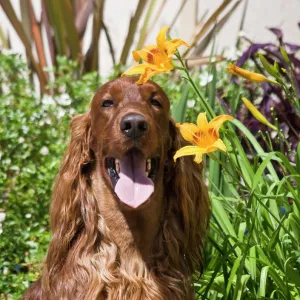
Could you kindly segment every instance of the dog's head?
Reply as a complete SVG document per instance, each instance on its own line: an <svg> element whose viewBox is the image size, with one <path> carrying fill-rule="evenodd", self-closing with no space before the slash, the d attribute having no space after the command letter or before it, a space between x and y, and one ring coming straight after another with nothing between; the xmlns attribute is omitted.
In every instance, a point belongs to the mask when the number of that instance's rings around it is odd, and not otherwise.
<svg viewBox="0 0 300 300"><path fill-rule="evenodd" d="M141 85L135 85L136 78L128 78L124 77L107 83L98 90L93 99L90 113L92 138L91 147L101 166L101 172L108 187L113 190L121 202L133 208L137 208L147 201L154 192L156 187L156 183L162 183L163 170L167 152L170 148L171 140L169 133L169 123L170 103L164 91L156 84L151 82Z"/></svg>

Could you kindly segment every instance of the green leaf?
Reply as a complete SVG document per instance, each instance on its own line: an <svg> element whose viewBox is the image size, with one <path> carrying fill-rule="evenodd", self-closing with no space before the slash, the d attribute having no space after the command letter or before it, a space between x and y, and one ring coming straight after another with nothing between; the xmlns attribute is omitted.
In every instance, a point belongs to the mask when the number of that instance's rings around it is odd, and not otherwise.
<svg viewBox="0 0 300 300"><path fill-rule="evenodd" d="M251 194L255 190L260 182L263 182L263 180L262 176L265 169L270 163L271 159L276 156L276 153L274 152L272 152L267 155L267 156L263 161L255 174L252 183L252 187Z"/></svg>
<svg viewBox="0 0 300 300"><path fill-rule="evenodd" d="M256 247L254 246L250 248L249 264L251 277L255 282L256 278Z"/></svg>
<svg viewBox="0 0 300 300"><path fill-rule="evenodd" d="M259 297L265 297L266 295L266 287L268 274L269 266L264 266L266 267L263 267L261 271L260 282L258 294Z"/></svg>
<svg viewBox="0 0 300 300"><path fill-rule="evenodd" d="M183 86L182 93L179 101L178 104L174 105L172 109L172 116L176 121L181 123L184 122L185 118L185 115L187 104L189 92L189 83L186 81L184 81Z"/></svg>
<svg viewBox="0 0 300 300"><path fill-rule="evenodd" d="M290 261L288 261L286 267L286 273L291 282L295 284L298 287L300 287L300 276L299 269L294 268L290 265Z"/></svg>
<svg viewBox="0 0 300 300"><path fill-rule="evenodd" d="M61 8L61 4L60 1L55 1L45 0L45 3L47 11L47 15L54 32L54 38L56 46L58 50L58 54L62 56L66 56L67 54L67 49L66 36L65 25L63 21L63 14L64 14Z"/></svg>
<svg viewBox="0 0 300 300"><path fill-rule="evenodd" d="M283 58L288 65L291 66L291 62L285 49L281 46L280 47L280 51Z"/></svg>
<svg viewBox="0 0 300 300"><path fill-rule="evenodd" d="M241 285L240 283L238 290L237 288L235 289L234 300L238 300L246 298L245 297L245 292L244 294L245 287L250 277L250 275L242 275L241 280ZM244 298L241 297L244 296Z"/></svg>
<svg viewBox="0 0 300 300"><path fill-rule="evenodd" d="M300 144L299 142L297 147L296 154L296 171L300 176Z"/></svg>
<svg viewBox="0 0 300 300"><path fill-rule="evenodd" d="M258 55L263 66L266 71L272 76L276 78L278 77L278 74L276 68L270 64L268 62L264 56L260 53L258 53Z"/></svg>
<svg viewBox="0 0 300 300"><path fill-rule="evenodd" d="M64 25L66 29L67 34L67 38L69 42L69 47L71 54L72 59L76 61L80 59L81 57L81 50L79 37L75 24L75 19L73 13L72 6L70 0L62 0L60 1L61 7L61 11L63 11L62 17Z"/></svg>
<svg viewBox="0 0 300 300"><path fill-rule="evenodd" d="M240 265L241 261L243 257L244 256L239 256L235 261L230 273L230 275L226 289L225 300L229 298L228 297L230 292L231 287L236 276L236 273Z"/></svg>

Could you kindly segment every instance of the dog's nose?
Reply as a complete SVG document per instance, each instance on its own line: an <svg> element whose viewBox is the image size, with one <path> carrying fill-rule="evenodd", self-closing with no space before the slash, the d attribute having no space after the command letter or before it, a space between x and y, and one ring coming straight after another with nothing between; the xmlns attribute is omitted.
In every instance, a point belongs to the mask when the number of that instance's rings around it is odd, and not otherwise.
<svg viewBox="0 0 300 300"><path fill-rule="evenodd" d="M124 117L123 118L120 123L120 130L127 136L133 139L141 137L142 135L148 131L148 123L145 117L139 114L129 114Z"/></svg>

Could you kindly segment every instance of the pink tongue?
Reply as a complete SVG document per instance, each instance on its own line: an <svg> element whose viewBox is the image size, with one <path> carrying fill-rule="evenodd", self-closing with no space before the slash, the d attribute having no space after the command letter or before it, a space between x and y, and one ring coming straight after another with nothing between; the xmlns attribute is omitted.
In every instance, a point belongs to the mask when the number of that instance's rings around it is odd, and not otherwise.
<svg viewBox="0 0 300 300"><path fill-rule="evenodd" d="M154 185L151 179L146 176L145 171L146 164L146 160L142 153L137 151L131 151L131 152L123 156L120 162L120 168L119 179L115 187L115 191L121 201L126 204L134 208L136 208L146 201L154 191Z"/></svg>

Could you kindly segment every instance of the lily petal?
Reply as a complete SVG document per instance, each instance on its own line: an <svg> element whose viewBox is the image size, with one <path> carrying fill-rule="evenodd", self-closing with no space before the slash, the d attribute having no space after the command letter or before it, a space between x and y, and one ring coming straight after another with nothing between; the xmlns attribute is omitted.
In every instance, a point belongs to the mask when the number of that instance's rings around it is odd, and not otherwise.
<svg viewBox="0 0 300 300"><path fill-rule="evenodd" d="M226 152L227 150L227 149L224 143L221 139L219 139L210 146L206 149L206 153L213 152L219 150L224 151L222 152Z"/></svg>
<svg viewBox="0 0 300 300"><path fill-rule="evenodd" d="M145 83L152 77L160 73L162 73L162 71L160 71L156 70L151 67L147 67L149 68L146 68L144 73L142 74L141 75L139 79L139 80L135 83L139 85Z"/></svg>
<svg viewBox="0 0 300 300"><path fill-rule="evenodd" d="M254 117L261 123L277 131L278 129L267 120L258 110L249 100L244 97L242 97L242 100L247 108L248 108Z"/></svg>
<svg viewBox="0 0 300 300"><path fill-rule="evenodd" d="M138 65L137 65L127 70L121 75L122 77L126 75L132 75L141 74L145 72L146 68L149 68L149 65L147 64L140 64Z"/></svg>
<svg viewBox="0 0 300 300"><path fill-rule="evenodd" d="M147 55L154 55L152 54L151 54L150 50L156 48L157 50L157 46L155 45L149 45L151 46L146 46L142 49L140 50L136 50L132 51L132 53L133 57L136 62L139 62L141 59L146 61L147 62L148 62L147 57Z"/></svg>
<svg viewBox="0 0 300 300"><path fill-rule="evenodd" d="M175 126L179 127L180 131L181 134L184 139L189 142L194 142L194 133L198 131L199 130L197 126L195 124L191 123L185 123L183 124L178 124Z"/></svg>
<svg viewBox="0 0 300 300"><path fill-rule="evenodd" d="M197 153L195 156L195 157L194 161L199 164L202 162L202 153Z"/></svg>
<svg viewBox="0 0 300 300"><path fill-rule="evenodd" d="M174 69L174 65L173 64L172 59L168 59L170 60L165 61L162 66L162 68L166 70L166 71L170 71Z"/></svg>
<svg viewBox="0 0 300 300"><path fill-rule="evenodd" d="M182 45L189 47L189 45L184 41L180 39L172 39L164 44L164 48L167 52L168 57L171 58L169 57L173 56L179 46L180 47Z"/></svg>
<svg viewBox="0 0 300 300"><path fill-rule="evenodd" d="M161 49L165 48L164 47L164 43L166 42L167 36L167 31L171 30L170 29L170 27L165 26L164 25L158 34L156 40L157 46Z"/></svg>
<svg viewBox="0 0 300 300"><path fill-rule="evenodd" d="M197 118L197 123L198 129L204 130L207 129L209 124L208 123L206 115L206 112L202 113L200 113Z"/></svg>
<svg viewBox="0 0 300 300"><path fill-rule="evenodd" d="M225 121L231 120L235 120L234 119L232 116L226 115L222 115L218 116L211 120L209 124L209 128L213 128L216 131L218 131Z"/></svg>
<svg viewBox="0 0 300 300"><path fill-rule="evenodd" d="M197 147L199 146L185 146L177 151L174 156L174 160L175 162L177 158L184 156L195 155L204 153L206 151L202 148ZM198 160L199 160L199 155L198 158L197 156Z"/></svg>
<svg viewBox="0 0 300 300"><path fill-rule="evenodd" d="M169 60L169 59L164 51L154 45L150 46L148 46L143 48L143 49L135 51L132 51L132 54L135 60L139 62L140 60L141 59L146 62L157 66L160 67Z"/></svg>
<svg viewBox="0 0 300 300"><path fill-rule="evenodd" d="M272 82L272 81L263 75L258 73L251 72L243 69L233 64L229 64L226 69L226 71L234 75L240 76L244 78L253 82Z"/></svg>

